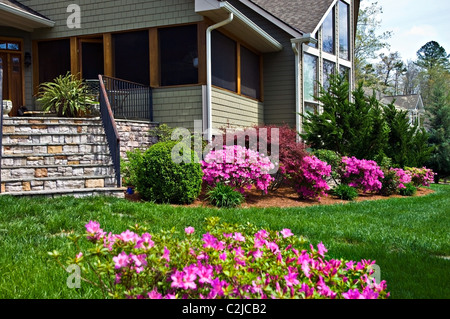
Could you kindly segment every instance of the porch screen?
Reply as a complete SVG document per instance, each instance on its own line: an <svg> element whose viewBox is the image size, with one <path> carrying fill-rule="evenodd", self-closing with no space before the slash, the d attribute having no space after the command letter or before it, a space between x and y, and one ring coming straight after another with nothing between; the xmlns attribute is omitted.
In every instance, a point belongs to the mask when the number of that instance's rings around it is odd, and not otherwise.
<svg viewBox="0 0 450 319"><path fill-rule="evenodd" d="M65 75L69 71L71 71L70 56L70 39L65 39L63 40L47 41L43 41L38 43L38 50L39 72L39 83L49 82L54 80L57 76L61 75Z"/></svg>
<svg viewBox="0 0 450 319"><path fill-rule="evenodd" d="M149 37L149 33L145 29L145 31L130 32L113 34L112 37L113 41L114 59L114 73L116 78L122 79L146 85L150 85Z"/></svg>
<svg viewBox="0 0 450 319"><path fill-rule="evenodd" d="M158 31L159 38L161 83L162 86L198 84L198 54L197 31L197 25L188 25L184 26L165 28L160 28Z"/></svg>
<svg viewBox="0 0 450 319"><path fill-rule="evenodd" d="M260 56L242 46L241 46L240 50L241 56L241 93L247 96L258 99L260 98Z"/></svg>
<svg viewBox="0 0 450 319"><path fill-rule="evenodd" d="M237 90L237 56L236 49L237 45L236 42L230 39L217 31L212 31L212 41L211 46L212 52L212 84L216 86L236 92Z"/></svg>

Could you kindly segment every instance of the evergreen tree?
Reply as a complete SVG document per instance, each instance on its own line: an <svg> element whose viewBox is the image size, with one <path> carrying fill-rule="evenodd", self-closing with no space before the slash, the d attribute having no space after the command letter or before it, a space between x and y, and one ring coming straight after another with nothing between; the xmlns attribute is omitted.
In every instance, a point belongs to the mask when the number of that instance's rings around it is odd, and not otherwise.
<svg viewBox="0 0 450 319"><path fill-rule="evenodd" d="M336 75L331 77L329 89L326 92L322 86L320 90L320 95L317 99L321 104L323 111L319 114L313 114L310 112L304 116L304 127L305 133L301 135L307 144L316 149L325 149L332 150L343 156L355 156L359 158L373 159L382 153L387 141L388 129L383 119L382 110L375 96L368 98L364 95L364 90L361 83L353 93L353 102L349 98L350 92L348 83L343 76Z"/></svg>
<svg viewBox="0 0 450 319"><path fill-rule="evenodd" d="M439 82L434 87L427 111L429 118L428 126L430 127L430 134L429 141L430 145L434 147L434 150L429 161L428 161L427 165L435 171L438 175L438 179L440 176L445 178L450 176L450 102L449 104L450 96L446 90L443 82Z"/></svg>

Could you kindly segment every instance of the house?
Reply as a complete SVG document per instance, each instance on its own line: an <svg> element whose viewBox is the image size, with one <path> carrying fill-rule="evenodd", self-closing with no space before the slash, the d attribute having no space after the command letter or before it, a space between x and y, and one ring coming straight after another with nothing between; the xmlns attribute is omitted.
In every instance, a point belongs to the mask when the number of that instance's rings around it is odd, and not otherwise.
<svg viewBox="0 0 450 319"><path fill-rule="evenodd" d="M410 95L386 96L381 98L380 102L387 105L393 103L396 109L403 111L406 111L411 125L412 126L417 122L421 126L423 126L425 117L425 111L422 99L420 94L414 94Z"/></svg>
<svg viewBox="0 0 450 319"><path fill-rule="evenodd" d="M1 186L0 193L19 194L26 191L38 194L60 193L81 195L97 193L109 188L113 194L121 184L119 156L128 148L143 147L153 144L146 131L157 123L164 123L172 127L195 128L200 123L210 141L213 129L225 127L247 127L261 124L288 125L302 131L301 113L307 110L320 111L320 106L314 97L318 92L318 82L327 87L329 75L336 72L346 74L352 87L354 82L354 46L359 0L136 0L129 1L117 0L104 1L80 0L76 4L57 0L0 0L0 65L3 70L3 99L12 101L13 107L2 127ZM25 118L17 115L20 107L36 111L41 108L36 101L39 85L67 72L78 74L89 84L99 82L99 73L106 80L119 83L118 89L107 89L109 97L127 111L127 105L138 110L145 121L124 121L118 109L114 109L118 135L105 134L106 125L97 119ZM122 90L120 85L133 86L132 90ZM136 92L150 91L151 98Z"/></svg>
<svg viewBox="0 0 450 319"><path fill-rule="evenodd" d="M245 127L257 124L288 124L301 130L301 112L320 109L313 96L318 92L318 81L326 86L329 74L336 72L347 73L353 85L354 41L360 0L163 0L103 1L79 0L75 6L59 0L0 0L0 61L3 65L5 81L3 85L4 99L13 100L12 116L16 115L19 107L24 106L30 110L38 109L35 96L39 85L69 71L87 80L97 80L99 74L152 86L153 102L152 120L174 127L194 128L194 120L202 120L203 129L230 126Z"/></svg>

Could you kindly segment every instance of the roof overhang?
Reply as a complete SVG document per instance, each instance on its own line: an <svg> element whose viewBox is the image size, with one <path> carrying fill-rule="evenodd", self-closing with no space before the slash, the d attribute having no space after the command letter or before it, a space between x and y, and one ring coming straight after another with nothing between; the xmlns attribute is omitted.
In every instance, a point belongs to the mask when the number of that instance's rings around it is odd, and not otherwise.
<svg viewBox="0 0 450 319"><path fill-rule="evenodd" d="M262 53L274 52L281 51L283 47L280 43L261 28L241 12L226 1L210 0L195 0L195 12L211 20L216 23L226 20L231 12L234 16L234 17L232 22L222 27L224 29L241 39L245 41L245 43Z"/></svg>
<svg viewBox="0 0 450 319"><path fill-rule="evenodd" d="M31 32L35 29L39 28L52 27L55 25L55 22L34 14L0 2L0 26L12 27L26 31Z"/></svg>

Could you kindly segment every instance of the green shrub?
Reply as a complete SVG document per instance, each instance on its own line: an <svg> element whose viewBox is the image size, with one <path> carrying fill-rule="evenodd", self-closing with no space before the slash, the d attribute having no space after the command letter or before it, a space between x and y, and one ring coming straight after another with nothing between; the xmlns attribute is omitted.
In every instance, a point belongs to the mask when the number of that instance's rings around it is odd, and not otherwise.
<svg viewBox="0 0 450 319"><path fill-rule="evenodd" d="M210 188L207 194L207 200L213 205L219 207L230 208L238 206L244 201L244 196L239 192L229 185L226 185L222 183L217 183L214 188Z"/></svg>
<svg viewBox="0 0 450 319"><path fill-rule="evenodd" d="M137 182L137 178L136 174L139 168L142 164L143 158L143 152L137 148L132 151L127 152L128 161L121 158L120 162L121 168L121 174L123 179L123 183L127 186L136 186Z"/></svg>
<svg viewBox="0 0 450 319"><path fill-rule="evenodd" d="M193 202L199 195L201 191L203 173L196 153L186 147L183 148L179 142L173 141L156 143L143 153L142 158L142 162L136 169L136 185L137 190L143 199L160 203L188 204ZM175 147L179 148L179 155L188 159L178 164L172 160L172 151ZM190 154L182 153L186 149L190 150Z"/></svg>
<svg viewBox="0 0 450 319"><path fill-rule="evenodd" d="M337 186L333 189L332 194L338 197L343 200L352 200L354 199L358 196L358 192L355 188L345 184L342 184Z"/></svg>
<svg viewBox="0 0 450 319"><path fill-rule="evenodd" d="M381 195L385 196L389 196L397 193L398 189L398 184L396 176L396 171L392 170L384 170L383 173L384 173L384 177L382 180L382 187L379 192Z"/></svg>
<svg viewBox="0 0 450 319"><path fill-rule="evenodd" d="M316 149L318 150L313 150L312 154L318 158L322 161L326 162L327 164L331 165L331 170L332 168L331 175L332 179L336 182L338 182L339 178L338 170L341 165L342 158L335 151L323 149Z"/></svg>
<svg viewBox="0 0 450 319"><path fill-rule="evenodd" d="M405 196L414 196L416 194L417 190L417 189L412 183L404 184L405 188L401 188L399 191L400 195Z"/></svg>
<svg viewBox="0 0 450 319"><path fill-rule="evenodd" d="M40 88L37 101L41 104L43 112L44 111L56 112L59 117L75 117L80 116L83 112L87 112L90 106L95 103L86 84L68 71L65 76L61 75L55 78L53 82L47 82L40 85Z"/></svg>

